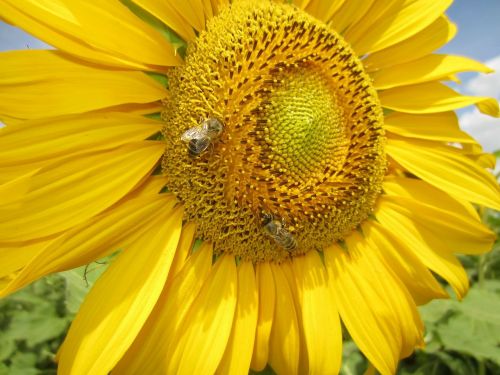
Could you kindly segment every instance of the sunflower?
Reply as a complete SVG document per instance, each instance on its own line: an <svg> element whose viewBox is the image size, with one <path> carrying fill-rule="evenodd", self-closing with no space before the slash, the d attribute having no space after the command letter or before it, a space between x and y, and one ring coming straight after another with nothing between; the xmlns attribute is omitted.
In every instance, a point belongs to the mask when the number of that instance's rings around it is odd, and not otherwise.
<svg viewBox="0 0 500 375"><path fill-rule="evenodd" d="M499 116L498 104L491 98L463 96L442 83L463 71L490 72L486 66L467 58L433 53L455 36L456 28L444 14L452 0L339 0L257 1L197 0L183 1L131 0L82 1L0 0L1 17L56 48L52 50L11 51L0 54L0 118L7 126L0 130L0 284L2 297L48 274L81 266L120 251L86 298L58 354L59 374L244 374L270 367L279 374L338 374L344 337L347 332L374 367L382 374L395 373L398 361L423 345L423 327L416 306L448 295L435 276L445 279L459 299L467 293L468 277L454 254L480 254L490 249L495 235L482 225L475 205L500 209L499 186L488 170L495 162L470 136L460 130L454 110L473 104L488 115Z"/></svg>

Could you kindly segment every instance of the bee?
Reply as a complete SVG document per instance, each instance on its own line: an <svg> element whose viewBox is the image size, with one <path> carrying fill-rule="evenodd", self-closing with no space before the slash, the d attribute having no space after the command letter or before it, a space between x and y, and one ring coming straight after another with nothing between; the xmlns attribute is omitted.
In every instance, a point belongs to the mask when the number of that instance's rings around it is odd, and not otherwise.
<svg viewBox="0 0 500 375"><path fill-rule="evenodd" d="M184 132L181 137L182 141L187 143L188 152L190 156L195 157L200 155L208 148L210 144L222 134L224 127L223 123L217 119L213 117L200 121L200 124L189 129Z"/></svg>
<svg viewBox="0 0 500 375"><path fill-rule="evenodd" d="M283 219L281 221L277 219L271 214L263 214L263 227L266 232L277 244L281 246L286 250L290 252L294 250L297 246L297 242L293 235L289 231L285 229L285 223Z"/></svg>

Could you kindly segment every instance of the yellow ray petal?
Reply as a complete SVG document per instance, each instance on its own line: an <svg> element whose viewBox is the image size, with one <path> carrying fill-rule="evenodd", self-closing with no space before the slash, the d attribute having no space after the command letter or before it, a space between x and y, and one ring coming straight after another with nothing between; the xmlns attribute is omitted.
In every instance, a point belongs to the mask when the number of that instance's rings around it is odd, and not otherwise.
<svg viewBox="0 0 500 375"><path fill-rule="evenodd" d="M423 327L418 315L415 304L403 285L365 243L359 234L353 233L347 238L349 251L344 251L338 246L334 246L325 251L325 263L331 278L331 286L334 293L342 320L357 345L381 374L394 374L399 358L410 354L416 345L421 345Z"/></svg>
<svg viewBox="0 0 500 375"><path fill-rule="evenodd" d="M0 118L4 115L21 119L33 119L79 113L129 103L147 103L159 100L166 96L166 90L158 83L141 72L111 70L88 64L83 65L76 63L57 51L33 50L22 51L4 52L0 55L2 62L0 66Z"/></svg>
<svg viewBox="0 0 500 375"><path fill-rule="evenodd" d="M207 21L213 17L214 15L214 9L212 5L211 0L202 0L203 7L203 11L205 16L205 18Z"/></svg>
<svg viewBox="0 0 500 375"><path fill-rule="evenodd" d="M500 117L500 112L497 101L491 98L483 97L464 96L459 94L452 89L438 82L430 82L421 84L399 87L390 89L379 92L379 96L383 107L402 112L422 114L423 113L432 113L449 111L475 104L481 112L491 116Z"/></svg>
<svg viewBox="0 0 500 375"><path fill-rule="evenodd" d="M387 176L383 183L383 189L387 196L392 196L410 198L418 201L425 202L425 204L437 207L447 207L449 211L467 217L476 221L480 222L480 218L475 208L470 204L462 199L454 198L448 194L426 182L418 179L394 176Z"/></svg>
<svg viewBox="0 0 500 375"><path fill-rule="evenodd" d="M317 0L312 0L306 7L305 11L321 21L328 22L335 12L341 7L345 0L335 0L331 1Z"/></svg>
<svg viewBox="0 0 500 375"><path fill-rule="evenodd" d="M339 317L337 307L327 281L327 273L318 253L310 250L305 256L294 258L293 265L299 291L300 300L299 304L302 311L302 321L307 349L309 374L335 374L339 373L342 354L342 337Z"/></svg>
<svg viewBox="0 0 500 375"><path fill-rule="evenodd" d="M62 158L74 154L114 148L129 143L143 140L161 130L162 123L140 116L118 113L90 113L38 120L25 121L22 125L14 125L6 127L0 131L0 166L16 165L46 161L56 158Z"/></svg>
<svg viewBox="0 0 500 375"><path fill-rule="evenodd" d="M169 347L178 343L172 340L188 311L210 273L212 264L212 246L208 243L203 243L198 251L188 258L183 268L164 290L158 302L145 325L130 348L114 369L112 374L144 374L167 373L167 367L171 359L167 355Z"/></svg>
<svg viewBox="0 0 500 375"><path fill-rule="evenodd" d="M254 268L252 264L248 262L241 262L238 268L238 291L236 312L233 324L231 335L225 352L217 371L218 374L236 374L247 375L250 367L255 338L258 314L258 293Z"/></svg>
<svg viewBox="0 0 500 375"><path fill-rule="evenodd" d="M397 325L400 330L401 338L401 343L400 358L405 358L412 354L415 348L422 348L424 345L423 335L424 331L424 326L414 301L402 282L383 261L380 257L378 252L371 249L371 243L367 241L363 242L360 235L359 240L355 240L357 249L365 249L367 255L366 258L365 267L371 267L372 273L376 280L379 296L383 298L394 312L395 316L399 321ZM388 299L386 294L388 290L395 291ZM380 277L381 274L386 275L390 275L390 277ZM379 271L378 265L382 266L382 272ZM349 239L346 244L349 246ZM393 322L397 319L391 319Z"/></svg>
<svg viewBox="0 0 500 375"><path fill-rule="evenodd" d="M214 16L218 14L222 8L228 5L229 4L229 0L211 0L212 7Z"/></svg>
<svg viewBox="0 0 500 375"><path fill-rule="evenodd" d="M177 13L181 15L189 25L198 31L204 30L205 26L205 18L202 0L192 0L188 1L180 0L170 0L169 3L170 7L174 9Z"/></svg>
<svg viewBox="0 0 500 375"><path fill-rule="evenodd" d="M162 211L170 211L176 202L172 194L159 195L155 193L161 188L156 182L150 186L157 186L156 192L151 192L149 186L144 189L138 195L92 219L81 224L64 233L45 246L30 261L10 284L0 292L0 296L5 296L46 275L78 267L103 257L130 244L140 232L149 218ZM17 250L14 244L9 247L12 251L16 250L21 257L27 245L29 251L30 245L19 244Z"/></svg>
<svg viewBox="0 0 500 375"><path fill-rule="evenodd" d="M275 292L275 284L271 268L269 264L264 262L256 265L256 280L259 297L258 312L258 319L254 344L253 356L251 363L251 368L255 371L261 371L267 366L269 351L269 341L274 315L276 297Z"/></svg>
<svg viewBox="0 0 500 375"><path fill-rule="evenodd" d="M271 266L276 288L276 302L273 323L271 331L269 353L269 363L274 370L280 374L288 374L293 375L298 373L299 355L300 342L297 315L291 288L285 275L280 265L271 264Z"/></svg>
<svg viewBox="0 0 500 375"><path fill-rule="evenodd" d="M168 283L170 283L175 276L181 271L185 264L192 249L195 240L196 224L192 222L189 222L184 225L182 229L181 237L179 243L171 268L169 275Z"/></svg>
<svg viewBox="0 0 500 375"><path fill-rule="evenodd" d="M1 0L0 5L0 12L5 20L14 25L19 27L52 46L88 61L97 62L109 65L144 70L155 69L150 65L166 66L177 65L181 63L180 57L176 55L173 47L155 30L143 22L127 9L120 1L112 0L96 3L88 1L40 0L27 0L20 2L13 0Z"/></svg>
<svg viewBox="0 0 500 375"><path fill-rule="evenodd" d="M410 143L389 138L386 147L388 154L409 171L429 183L459 199L463 199L500 210L500 188L492 175L451 147L445 146L438 146L421 141L414 141Z"/></svg>
<svg viewBox="0 0 500 375"><path fill-rule="evenodd" d="M375 211L375 215L377 219L389 232L396 233L403 239L407 245L420 260L423 263L429 268L444 278L452 287L456 293L458 298L462 298L466 293L468 289L468 277L459 261L452 255L450 250L444 242L431 236L424 236L418 229L412 219L404 215L400 206L386 201L382 196L379 201Z"/></svg>
<svg viewBox="0 0 500 375"><path fill-rule="evenodd" d="M305 9L309 4L312 0L297 0L293 1L294 2L292 3L300 9ZM286 2L285 0L284 2Z"/></svg>
<svg viewBox="0 0 500 375"><path fill-rule="evenodd" d="M39 170L47 164L47 163L42 160L39 161L35 161L27 164L14 165L6 167L4 166L0 166L0 184L15 183L14 180L19 179L19 183L27 187L26 180L27 178L39 172ZM11 203L18 200L22 195L20 194L15 194L5 198L4 204ZM23 194L26 192L23 187ZM9 189L6 186L5 189Z"/></svg>
<svg viewBox="0 0 500 375"><path fill-rule="evenodd" d="M402 136L437 141L446 142L475 143L475 140L468 134L460 130L455 112L445 112L417 115L397 112L393 112L385 116L384 127L388 132Z"/></svg>
<svg viewBox="0 0 500 375"><path fill-rule="evenodd" d="M376 0L348 0L343 3L341 7L337 10L331 18L329 23L333 29L339 33L343 33L347 28L361 19Z"/></svg>
<svg viewBox="0 0 500 375"><path fill-rule="evenodd" d="M399 238L395 236L383 226L373 220L369 220L362 224L363 233L372 250L379 254L384 260L387 265L405 285L415 301L419 305L423 305L433 299L440 298L447 298L448 295L426 266L420 261L406 244L403 238Z"/></svg>
<svg viewBox="0 0 500 375"><path fill-rule="evenodd" d="M449 21L446 16L441 16L427 27L411 37L381 51L370 54L367 58L363 60L365 66L369 72L395 65L405 63L422 57L429 54L438 49L447 43L456 35L457 29L456 25Z"/></svg>
<svg viewBox="0 0 500 375"><path fill-rule="evenodd" d="M194 302L174 340L176 346L172 357L174 358L170 364L168 373L189 374L213 374L217 368L227 346L235 313L237 286L237 272L234 257L230 254L219 259ZM176 364L175 356L179 358Z"/></svg>
<svg viewBox="0 0 500 375"><path fill-rule="evenodd" d="M307 355L307 345L305 337L304 327L302 323L303 322L301 300L302 302L302 288L299 288L298 283L298 278L292 266L292 260L283 262L279 265L287 280L291 290L297 318L299 333L299 353L304 353L299 355L299 359L298 374L309 373L309 359Z"/></svg>
<svg viewBox="0 0 500 375"><path fill-rule="evenodd" d="M453 74L468 71L490 73L494 71L483 64L468 58L459 56L432 54L406 63L393 66L373 72L371 75L375 89L380 90L406 85L415 84L431 81L441 80Z"/></svg>
<svg viewBox="0 0 500 375"><path fill-rule="evenodd" d="M161 21L175 32L186 41L193 41L196 37L193 29L175 9L170 2L166 1L144 0L134 0L132 1L150 13Z"/></svg>
<svg viewBox="0 0 500 375"><path fill-rule="evenodd" d="M4 242L23 241L43 237L66 230L87 220L96 215L116 202L129 192L142 180L146 177L157 162L164 150L164 146L160 143L147 141L135 143L106 152L87 155L80 155L43 168L32 177L31 190L18 202L22 205L16 210L7 209L10 206L3 206L0 210L4 222L0 228L0 237ZM12 205L18 204L15 200Z"/></svg>
<svg viewBox="0 0 500 375"><path fill-rule="evenodd" d="M62 374L108 374L133 341L156 303L165 283L179 238L182 224L182 209L176 209L172 212L160 212L141 237L122 252L97 281L84 301L77 316L71 326L59 356L58 372Z"/></svg>
<svg viewBox="0 0 500 375"><path fill-rule="evenodd" d="M372 1L369 9L365 10L363 8L364 14L356 22L352 22L348 28L344 31L344 38L353 46L354 43L359 42L359 39L364 37L362 36L367 33L381 20L385 19L385 17L394 12L401 9L405 0L387 0L383 1ZM359 53L361 57L364 53Z"/></svg>
<svg viewBox="0 0 500 375"><path fill-rule="evenodd" d="M411 198L403 197L385 196L385 200L400 206L400 211L413 220L416 228L422 233L426 233L427 231L444 240L453 252L467 254L481 254L490 250L496 238L495 234L479 221L457 213L453 211L452 206L447 206L445 202L441 202L440 206L433 206L418 200Z"/></svg>
<svg viewBox="0 0 500 375"><path fill-rule="evenodd" d="M22 198L32 187L32 176L37 173L41 169L34 169L23 175L5 183L0 186L0 211L2 208L2 206L10 206L12 210L19 208L20 204L12 204L15 202L19 202ZM0 143L4 143L0 139ZM0 150L0 156L1 154L1 148ZM0 161L1 164L1 158Z"/></svg>
<svg viewBox="0 0 500 375"><path fill-rule="evenodd" d="M452 0L403 0L395 2L395 6L390 7L384 12L369 11L366 16L360 22L360 26L364 27L353 28L349 35L346 34L346 39L350 41L355 51L360 55L370 52L375 52L391 46L411 37L427 27L439 17L443 15L446 10L451 4ZM388 0L378 3L383 3L390 2Z"/></svg>
<svg viewBox="0 0 500 375"><path fill-rule="evenodd" d="M39 253L53 241L53 238L49 238L20 244L14 244L10 246L4 245L0 245L0 278L11 274L25 266ZM0 291L7 286L7 284L0 288Z"/></svg>

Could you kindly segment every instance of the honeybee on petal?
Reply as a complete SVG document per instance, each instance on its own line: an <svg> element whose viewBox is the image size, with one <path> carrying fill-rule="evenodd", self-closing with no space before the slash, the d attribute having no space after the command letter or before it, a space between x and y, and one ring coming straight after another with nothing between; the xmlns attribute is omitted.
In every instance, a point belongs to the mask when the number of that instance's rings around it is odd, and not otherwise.
<svg viewBox="0 0 500 375"><path fill-rule="evenodd" d="M271 214L264 213L263 216L263 227L265 231L275 242L286 250L290 252L294 250L298 246L297 242L295 238L285 227L285 223L283 219L281 221L277 219Z"/></svg>
<svg viewBox="0 0 500 375"><path fill-rule="evenodd" d="M181 137L182 141L187 143L188 151L191 157L196 157L202 154L212 143L216 139L221 135L224 129L224 126L222 122L215 118L207 118L209 119L202 120L199 125L190 128L183 133Z"/></svg>

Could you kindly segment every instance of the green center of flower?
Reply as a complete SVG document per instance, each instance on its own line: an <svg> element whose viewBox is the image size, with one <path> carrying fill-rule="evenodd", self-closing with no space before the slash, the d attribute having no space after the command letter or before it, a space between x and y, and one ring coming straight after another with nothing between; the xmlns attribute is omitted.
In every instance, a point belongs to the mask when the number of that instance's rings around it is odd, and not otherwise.
<svg viewBox="0 0 500 375"><path fill-rule="evenodd" d="M291 179L304 182L321 175L326 168L339 165L342 159L342 146L346 146L347 140L342 127L342 111L336 104L336 99L328 77L311 67L299 69L292 69L279 76L280 86L276 88L270 97L269 102L263 114L268 120L268 126L264 128L265 140L270 150L270 155L274 155L273 161L275 166Z"/></svg>
<svg viewBox="0 0 500 375"><path fill-rule="evenodd" d="M228 253L254 261L278 261L315 249L321 249L341 239L368 217L380 192L385 169L383 117L376 93L360 62L344 40L328 27L291 6L262 1L252 2L239 1L227 7L208 23L207 28L188 49L185 64L175 69L169 77L171 97L164 110L166 150L162 165L170 191L174 192L185 206L185 219L197 222L198 237L213 242L216 253Z"/></svg>

